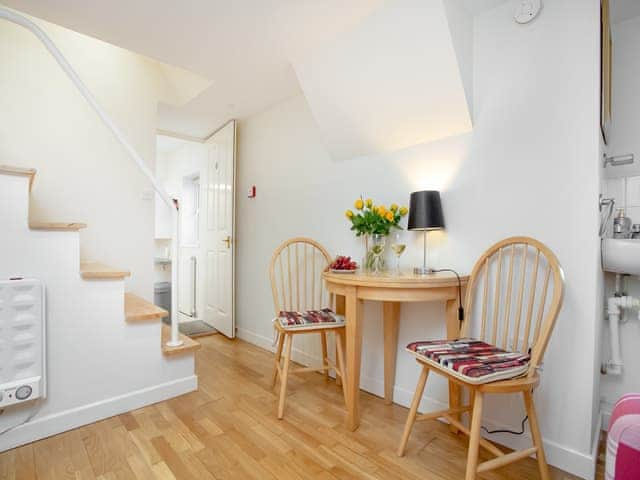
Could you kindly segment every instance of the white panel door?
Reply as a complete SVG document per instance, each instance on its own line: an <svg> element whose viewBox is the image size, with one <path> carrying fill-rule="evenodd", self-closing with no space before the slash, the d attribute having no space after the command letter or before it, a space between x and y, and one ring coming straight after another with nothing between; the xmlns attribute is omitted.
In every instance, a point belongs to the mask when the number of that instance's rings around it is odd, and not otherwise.
<svg viewBox="0 0 640 480"><path fill-rule="evenodd" d="M205 304L205 321L229 338L235 338L234 301L234 240L235 159L235 121L231 121L216 133L207 141L208 149L208 171L206 239L205 270L206 281Z"/></svg>

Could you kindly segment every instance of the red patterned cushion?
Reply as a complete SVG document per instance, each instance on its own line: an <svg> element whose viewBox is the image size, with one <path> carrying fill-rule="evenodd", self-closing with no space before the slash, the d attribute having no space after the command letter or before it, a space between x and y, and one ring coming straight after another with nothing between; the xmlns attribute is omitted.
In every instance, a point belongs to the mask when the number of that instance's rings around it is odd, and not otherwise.
<svg viewBox="0 0 640 480"><path fill-rule="evenodd" d="M303 312L291 311L281 311L277 320L283 328L315 328L323 326L334 326L336 327L344 325L344 317L335 313L330 308L326 308L321 310L308 310Z"/></svg>
<svg viewBox="0 0 640 480"><path fill-rule="evenodd" d="M457 340L444 340L415 342L408 345L406 349L418 358L431 364L436 365L466 382L473 384L479 384L513 378L522 375L528 371L530 356L516 352L510 352L478 340L470 339L459 339Z"/></svg>

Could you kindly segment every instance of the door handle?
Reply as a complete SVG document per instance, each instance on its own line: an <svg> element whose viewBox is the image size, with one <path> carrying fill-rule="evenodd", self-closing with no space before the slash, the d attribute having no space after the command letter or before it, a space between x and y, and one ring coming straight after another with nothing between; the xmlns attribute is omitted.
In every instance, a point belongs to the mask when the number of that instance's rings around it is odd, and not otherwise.
<svg viewBox="0 0 640 480"><path fill-rule="evenodd" d="M232 241L231 236L228 236L222 241L226 243L226 246L228 250L229 248L230 250Z"/></svg>

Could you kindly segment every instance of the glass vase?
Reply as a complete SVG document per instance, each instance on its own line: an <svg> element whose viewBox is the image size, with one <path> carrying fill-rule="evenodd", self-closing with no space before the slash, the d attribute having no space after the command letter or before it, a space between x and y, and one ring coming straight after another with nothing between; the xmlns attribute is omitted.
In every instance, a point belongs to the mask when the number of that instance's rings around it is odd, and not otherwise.
<svg viewBox="0 0 640 480"><path fill-rule="evenodd" d="M386 235L380 234L372 234L367 238L365 239L366 245L366 255L364 264L366 271L374 274L378 274L385 270L385 265L384 256L386 241Z"/></svg>
<svg viewBox="0 0 640 480"><path fill-rule="evenodd" d="M367 271L368 273L370 269L369 260L369 234L364 234L362 235L364 246L364 255L361 261L360 266L361 270L366 273Z"/></svg>

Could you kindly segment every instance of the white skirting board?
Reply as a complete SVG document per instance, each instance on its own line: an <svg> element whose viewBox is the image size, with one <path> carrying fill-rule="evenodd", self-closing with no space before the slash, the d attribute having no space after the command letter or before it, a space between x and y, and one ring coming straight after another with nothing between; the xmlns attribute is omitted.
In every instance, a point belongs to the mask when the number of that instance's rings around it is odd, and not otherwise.
<svg viewBox="0 0 640 480"><path fill-rule="evenodd" d="M586 480L593 480L595 472L595 465L597 457L597 451L585 454L552 441L544 440L545 451L549 464L582 478ZM499 444L512 448L519 449L528 448L533 445L528 432L519 436L504 434L482 435ZM237 334L238 338L270 351L274 352L273 339L263 336L242 328L237 328ZM365 376L361 376L361 389L378 396L382 397L384 393L384 380ZM410 405L414 392L395 386L394 391L394 403L407 407ZM311 363L319 364L321 360L293 347L292 356L294 361L307 365ZM424 395L420 406L427 410L437 410L447 408L447 405L440 401ZM505 425L485 418L483 422L490 430L509 428L513 430L513 426Z"/></svg>
<svg viewBox="0 0 640 480"><path fill-rule="evenodd" d="M89 424L110 417L197 390L198 380L196 374L184 378L139 390L115 397L36 419L17 428L0 437L0 452L40 439Z"/></svg>

